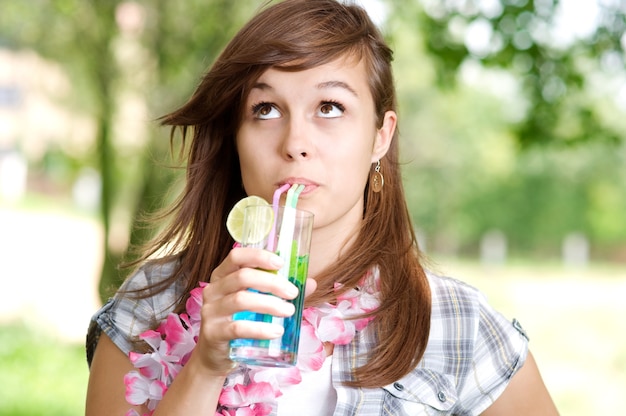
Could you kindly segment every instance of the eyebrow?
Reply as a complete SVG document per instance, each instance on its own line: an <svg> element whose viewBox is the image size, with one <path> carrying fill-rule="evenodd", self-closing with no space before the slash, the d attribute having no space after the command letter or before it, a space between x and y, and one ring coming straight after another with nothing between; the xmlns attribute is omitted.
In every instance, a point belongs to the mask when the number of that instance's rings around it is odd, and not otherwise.
<svg viewBox="0 0 626 416"><path fill-rule="evenodd" d="M342 88L348 91L355 96L358 97L357 93L351 86L346 83L342 81L327 81L317 85L318 90L319 89L334 88Z"/></svg>
<svg viewBox="0 0 626 416"><path fill-rule="evenodd" d="M262 82L258 82L254 84L251 89L270 90L274 88L269 85L269 84Z"/></svg>
<svg viewBox="0 0 626 416"><path fill-rule="evenodd" d="M333 80L331 81L327 81L317 84L316 88L320 90L334 88L341 88L346 90L355 96L358 97L357 93L351 86L344 82L340 81ZM262 82L256 82L252 87L252 89L269 90L273 90L272 86L266 83Z"/></svg>

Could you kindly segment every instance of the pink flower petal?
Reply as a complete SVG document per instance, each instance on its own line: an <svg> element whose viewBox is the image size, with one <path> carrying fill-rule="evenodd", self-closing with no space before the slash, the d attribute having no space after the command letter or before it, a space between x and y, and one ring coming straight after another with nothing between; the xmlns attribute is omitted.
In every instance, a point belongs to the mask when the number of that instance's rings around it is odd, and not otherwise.
<svg viewBox="0 0 626 416"><path fill-rule="evenodd" d="M326 342L330 341L336 344L340 342L341 346L347 340L351 340L354 335L354 325L349 321L345 321L338 317L328 316L330 317L323 317L317 331L319 337L322 342Z"/></svg>
<svg viewBox="0 0 626 416"><path fill-rule="evenodd" d="M297 366L303 370L308 371L317 371L322 367L324 362L326 358L326 354L323 349L320 351L315 353L305 354L299 354L298 357Z"/></svg>
<svg viewBox="0 0 626 416"><path fill-rule="evenodd" d="M364 318L357 320L355 320L354 323L355 326L357 331L361 331L362 330L369 325L369 323L375 319L375 316L371 316L369 317Z"/></svg>
<svg viewBox="0 0 626 416"><path fill-rule="evenodd" d="M192 323L196 322L200 322L201 318L201 308L203 303L203 299L202 294L203 288L208 284L205 282L200 282L199 287L195 288L190 292L190 296L186 303L186 310Z"/></svg>
<svg viewBox="0 0 626 416"><path fill-rule="evenodd" d="M148 402L148 410L154 410L159 401L163 398L168 388L164 383L158 380L156 380L150 383L149 392L150 398Z"/></svg>
<svg viewBox="0 0 626 416"><path fill-rule="evenodd" d="M248 406L254 403L258 403L267 402L274 403L275 399L274 390L270 383L264 382L254 383L256 382L250 382L246 387L240 384L236 385L232 388L228 387L223 390L218 402L225 407L237 407Z"/></svg>
<svg viewBox="0 0 626 416"><path fill-rule="evenodd" d="M151 380L147 379L137 372L135 370L125 374L124 381L126 387L125 398L128 403L134 405L139 405L147 403L150 410L153 410L156 405L163 397L167 390L167 386L159 380Z"/></svg>
<svg viewBox="0 0 626 416"><path fill-rule="evenodd" d="M169 355L180 357L184 357L190 354L193 350L196 344L193 333L187 329L183 325L180 317L176 314L171 313L168 316L163 327Z"/></svg>
<svg viewBox="0 0 626 416"><path fill-rule="evenodd" d="M274 395L278 398L281 394L280 387L290 385L295 385L300 383L302 379L300 370L294 366L295 367L281 368L277 368L261 367L259 370L252 373L251 377L254 382L266 382L271 384L274 390Z"/></svg>
<svg viewBox="0 0 626 416"><path fill-rule="evenodd" d="M162 336L159 332L152 330L147 330L140 335L140 338L146 342L154 349L158 349L159 346L162 340Z"/></svg>
<svg viewBox="0 0 626 416"><path fill-rule="evenodd" d="M141 415L134 409L130 409L130 410L126 412L125 416L152 416L153 412L151 410L149 413L145 413L142 415Z"/></svg>
<svg viewBox="0 0 626 416"><path fill-rule="evenodd" d="M321 314L320 313L317 309L318 308L306 308L303 312L303 321L307 322L313 326L317 326Z"/></svg>
<svg viewBox="0 0 626 416"><path fill-rule="evenodd" d="M250 407L240 407L242 408L237 408L234 413L235 416L256 416L255 410Z"/></svg>
<svg viewBox="0 0 626 416"><path fill-rule="evenodd" d="M273 410L271 405L267 403L257 403L252 406L252 407L255 413L253 414L256 416L265 416L269 415L272 411Z"/></svg>
<svg viewBox="0 0 626 416"><path fill-rule="evenodd" d="M134 405L140 405L145 403L148 399L149 382L136 371L131 371L124 376L124 381L126 388L125 398L128 403Z"/></svg>
<svg viewBox="0 0 626 416"><path fill-rule="evenodd" d="M322 341L317 336L314 327L306 321L303 321L301 329L301 337L299 345L299 349L297 367L303 370L314 371L319 370L322 366L325 359L326 355Z"/></svg>

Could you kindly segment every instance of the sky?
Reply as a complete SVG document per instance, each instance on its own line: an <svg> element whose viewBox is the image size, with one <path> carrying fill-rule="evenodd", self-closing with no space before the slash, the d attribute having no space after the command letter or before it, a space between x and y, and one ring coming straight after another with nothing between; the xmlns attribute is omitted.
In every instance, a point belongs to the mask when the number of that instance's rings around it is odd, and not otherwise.
<svg viewBox="0 0 626 416"><path fill-rule="evenodd" d="M558 8L559 8L555 21L555 26L552 28L556 43L567 45L574 40L590 36L594 31L598 23L600 10L598 2L603 0L560 0ZM612 1L604 0L606 4Z"/></svg>

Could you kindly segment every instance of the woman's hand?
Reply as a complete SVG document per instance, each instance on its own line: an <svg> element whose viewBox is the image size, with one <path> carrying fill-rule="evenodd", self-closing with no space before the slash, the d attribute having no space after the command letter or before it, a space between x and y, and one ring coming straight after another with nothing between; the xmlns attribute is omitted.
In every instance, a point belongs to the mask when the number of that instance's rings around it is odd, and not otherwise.
<svg viewBox="0 0 626 416"><path fill-rule="evenodd" d="M225 375L233 368L233 362L228 358L229 341L236 338L273 339L283 336L283 327L276 324L241 320L235 321L231 318L235 312L248 311L283 317L291 316L295 311L293 304L283 301L294 299L298 294L297 287L285 279L277 278L275 272L284 264L278 255L265 250L252 248L234 248L225 259L213 272L209 283L203 290L202 322L198 342L194 351L195 361L199 361L210 373ZM312 293L316 288L315 280L307 279L306 295ZM254 289L256 293L247 289Z"/></svg>

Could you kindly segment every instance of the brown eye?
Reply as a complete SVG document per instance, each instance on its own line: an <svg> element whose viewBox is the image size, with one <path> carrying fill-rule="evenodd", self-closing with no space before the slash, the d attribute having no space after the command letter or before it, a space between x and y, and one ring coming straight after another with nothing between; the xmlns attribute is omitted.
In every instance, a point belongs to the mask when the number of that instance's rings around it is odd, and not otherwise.
<svg viewBox="0 0 626 416"><path fill-rule="evenodd" d="M330 114L333 110L333 106L334 105L326 103L328 104L323 104L320 108L320 112L324 114Z"/></svg>
<svg viewBox="0 0 626 416"><path fill-rule="evenodd" d="M271 105L267 104L265 104L259 109L258 113L259 115L266 116L272 111L272 109Z"/></svg>
<svg viewBox="0 0 626 416"><path fill-rule="evenodd" d="M264 120L267 119L272 119L277 118L281 116L281 114L274 104L267 102L262 102L252 106L252 113L256 118Z"/></svg>
<svg viewBox="0 0 626 416"><path fill-rule="evenodd" d="M332 101L325 101L320 104L318 111L318 116L324 118L337 118L342 116L345 110L345 108L340 104L336 102Z"/></svg>

